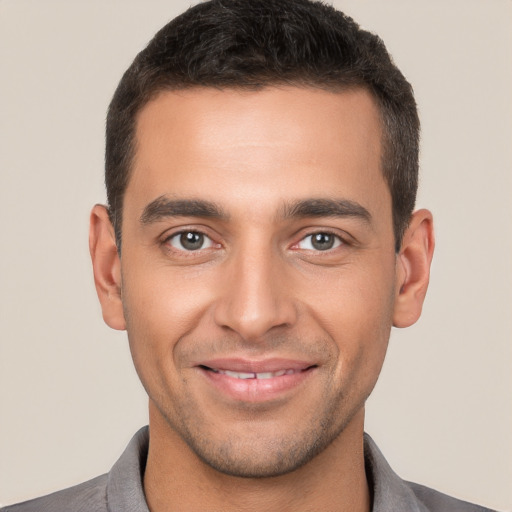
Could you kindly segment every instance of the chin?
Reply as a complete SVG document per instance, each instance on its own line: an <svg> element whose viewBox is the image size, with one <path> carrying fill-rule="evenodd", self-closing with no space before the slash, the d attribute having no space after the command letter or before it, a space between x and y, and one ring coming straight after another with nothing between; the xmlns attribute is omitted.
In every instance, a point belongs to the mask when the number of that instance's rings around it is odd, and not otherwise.
<svg viewBox="0 0 512 512"><path fill-rule="evenodd" d="M181 432L181 436L188 446L203 463L222 474L242 478L269 478L288 474L297 470L308 463L326 449L340 434L344 429L347 423L326 425L319 422L315 424L310 424L301 430L284 428L265 432L264 429L250 428L243 434L232 432L227 435L225 429L221 440L212 435L208 435L204 429L202 433Z"/></svg>
<svg viewBox="0 0 512 512"><path fill-rule="evenodd" d="M301 443L292 443L281 439L277 439L266 443L263 447L259 442L257 446L239 445L238 443L228 442L216 447L210 446L195 446L191 448L203 462L215 470L226 475L242 478L267 478L280 476L293 472L306 464L322 451L329 444L320 439L306 445Z"/></svg>

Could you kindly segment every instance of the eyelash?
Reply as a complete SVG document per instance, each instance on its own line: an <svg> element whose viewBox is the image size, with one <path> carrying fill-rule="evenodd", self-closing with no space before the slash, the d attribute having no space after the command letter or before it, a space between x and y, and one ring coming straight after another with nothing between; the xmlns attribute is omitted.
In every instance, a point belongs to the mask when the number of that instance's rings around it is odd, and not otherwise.
<svg viewBox="0 0 512 512"><path fill-rule="evenodd" d="M222 244L215 243L209 235L202 231L197 229L183 229L172 234L164 239L163 242L168 248L168 249L191 255L196 254L211 248L220 248ZM310 248L302 249L304 250L319 253L325 253L327 254L341 246L349 245L345 239L338 234L328 230L324 229L305 234L300 240L290 248L294 250L300 250L299 244L315 236L320 235L329 236L334 238L333 244L335 245L324 250L320 249ZM203 243L208 241L208 246L195 249L186 249L180 239L184 235L190 235L188 234L203 236ZM171 242L176 239L182 248L178 247ZM312 240L308 244L313 245Z"/></svg>
<svg viewBox="0 0 512 512"><path fill-rule="evenodd" d="M326 236L333 237L333 242L334 246L324 250L312 248L310 249L303 249L306 250L311 251L319 253L328 253L334 250L343 245L347 245L347 242L338 234L328 230L321 230L309 233L302 237L298 243L293 245L296 247L300 244L304 242L305 240L310 239L310 245L313 245L313 237L320 235Z"/></svg>
<svg viewBox="0 0 512 512"><path fill-rule="evenodd" d="M163 241L165 245L170 246L174 250L185 253L197 253L206 249L216 246L220 247L220 244L216 244L212 239L212 238L202 231L195 229L186 229L176 232L169 236ZM180 240L183 235L198 235L203 237L203 243L208 242L209 243L208 247L201 247L197 249L188 249L184 248ZM173 240L178 240L182 248L177 247L173 244Z"/></svg>

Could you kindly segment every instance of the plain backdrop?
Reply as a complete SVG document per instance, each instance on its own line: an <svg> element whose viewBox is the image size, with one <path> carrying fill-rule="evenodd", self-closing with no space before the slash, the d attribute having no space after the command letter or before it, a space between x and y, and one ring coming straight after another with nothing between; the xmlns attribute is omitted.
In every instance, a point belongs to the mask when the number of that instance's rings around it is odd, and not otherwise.
<svg viewBox="0 0 512 512"><path fill-rule="evenodd" d="M7 504L66 487L108 471L136 430L147 422L146 398L131 363L125 335L104 326L95 294L87 246L88 214L93 203L104 202L103 175L104 113L121 74L158 28L189 5L189 0L96 0L80 1L0 0L0 440L0 503ZM431 208L436 220L437 246L431 284L421 321L410 329L394 331L381 379L367 406L367 431L373 436L395 470L404 478L420 482L456 496L503 510L512 510L512 358L512 1L506 0L339 0L334 3L366 27L382 36L400 68L414 86L422 120L421 189L417 206Z"/></svg>

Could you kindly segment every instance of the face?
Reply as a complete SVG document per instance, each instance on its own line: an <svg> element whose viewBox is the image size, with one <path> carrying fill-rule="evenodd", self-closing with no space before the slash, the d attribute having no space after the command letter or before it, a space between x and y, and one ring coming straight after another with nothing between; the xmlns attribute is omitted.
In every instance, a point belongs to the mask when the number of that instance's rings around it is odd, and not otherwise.
<svg viewBox="0 0 512 512"><path fill-rule="evenodd" d="M310 461L361 416L364 403L376 382L386 351L398 289L390 193L380 171L381 137L378 112L370 95L363 90L339 93L289 87L250 92L203 89L162 93L140 112L137 127L137 152L124 203L121 279L122 312L136 369L148 393L153 413L203 461L223 473L245 476L270 476L288 472Z"/></svg>

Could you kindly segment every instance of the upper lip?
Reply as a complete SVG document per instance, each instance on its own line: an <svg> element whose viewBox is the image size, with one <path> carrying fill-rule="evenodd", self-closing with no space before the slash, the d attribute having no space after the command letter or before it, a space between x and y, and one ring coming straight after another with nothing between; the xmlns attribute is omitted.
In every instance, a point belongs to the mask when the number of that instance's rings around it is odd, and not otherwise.
<svg viewBox="0 0 512 512"><path fill-rule="evenodd" d="M271 358L258 360L254 360L241 358L217 358L215 359L201 361L195 366L204 367L216 370L225 370L237 372L255 373L272 372L276 372L282 370L288 370L301 371L316 365L314 362L301 360L282 358Z"/></svg>

